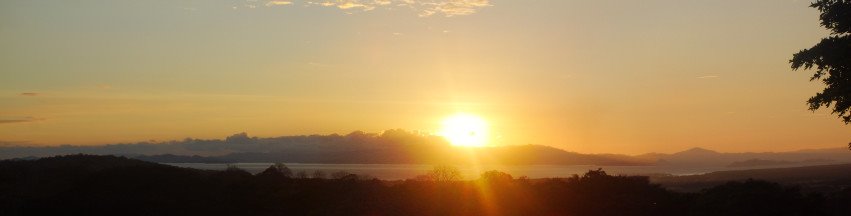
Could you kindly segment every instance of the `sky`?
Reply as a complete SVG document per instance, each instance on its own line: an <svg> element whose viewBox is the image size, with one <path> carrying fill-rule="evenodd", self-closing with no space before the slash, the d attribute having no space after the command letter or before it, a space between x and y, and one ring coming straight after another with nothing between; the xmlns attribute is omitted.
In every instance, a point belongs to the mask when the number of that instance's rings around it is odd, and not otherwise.
<svg viewBox="0 0 851 216"><path fill-rule="evenodd" d="M820 83L808 81L812 71L792 71L788 62L794 52L810 47L830 33L818 25L818 11L808 7L809 1L777 0L734 1L662 0L625 1L603 0L365 0L315 1L215 0L82 0L0 1L0 145L84 145L191 138L221 138L241 131L260 138L287 135L346 133L357 130L375 132L396 128L434 133L446 117L465 112L483 118L490 128L488 145L540 144L583 153L618 153L675 152L697 146L724 152L797 150L848 146L850 128L827 111L807 111L806 100L824 87Z"/></svg>

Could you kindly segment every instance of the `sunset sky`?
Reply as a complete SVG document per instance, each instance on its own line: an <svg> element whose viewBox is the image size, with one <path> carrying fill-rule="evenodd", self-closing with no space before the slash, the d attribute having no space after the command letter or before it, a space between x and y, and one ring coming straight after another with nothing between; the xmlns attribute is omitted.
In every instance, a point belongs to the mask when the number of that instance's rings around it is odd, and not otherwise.
<svg viewBox="0 0 851 216"><path fill-rule="evenodd" d="M805 101L823 87L819 82L808 82L811 71L791 71L788 61L795 52L813 45L829 33L818 24L818 11L808 7L810 1L778 0L731 1L663 0L621 1L591 0L343 0L339 1L151 0L139 1L111 0L0 0L0 145L83 145L191 138L220 138L243 131L253 136L266 137L288 135L346 133L356 130L375 132L396 128L436 133L447 116L464 113L480 116L490 126L488 145L540 144L585 153L619 153L674 152L697 146L725 152L752 151L776 151L847 146L851 128L826 111L808 112Z"/></svg>

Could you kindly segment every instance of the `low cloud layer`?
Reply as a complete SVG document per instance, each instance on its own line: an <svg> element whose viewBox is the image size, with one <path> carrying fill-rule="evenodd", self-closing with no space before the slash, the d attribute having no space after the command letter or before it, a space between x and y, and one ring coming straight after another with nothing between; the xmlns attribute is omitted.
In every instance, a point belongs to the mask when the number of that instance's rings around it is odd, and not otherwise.
<svg viewBox="0 0 851 216"><path fill-rule="evenodd" d="M32 117L27 116L29 117L0 117L0 124L18 123L22 123L40 121L45 119Z"/></svg>
<svg viewBox="0 0 851 216"><path fill-rule="evenodd" d="M296 6L309 7L313 6L335 8L351 13L353 11L372 11L378 9L386 9L390 10L403 9L414 11L420 17L440 16L449 17L467 15L475 13L480 9L485 7L492 6L489 0L337 0L315 1L299 1L277 0L261 2L257 0L247 0L247 7L254 8L258 5L262 4L268 7L285 6Z"/></svg>
<svg viewBox="0 0 851 216"><path fill-rule="evenodd" d="M69 145L53 146L28 146L23 143L0 141L0 159L6 159L32 156L41 157L72 154L125 155L157 155L166 154L212 156L220 156L230 154L284 152L333 152L337 153L363 151L378 149L404 149L411 146L419 146L425 148L442 148L450 145L442 138L417 132L397 130L388 130L381 133L366 133L357 131L344 135L333 134L329 135L287 136L267 138L252 137L245 133L234 134L223 139L197 139L187 138L179 141L126 143L92 146L73 146Z"/></svg>

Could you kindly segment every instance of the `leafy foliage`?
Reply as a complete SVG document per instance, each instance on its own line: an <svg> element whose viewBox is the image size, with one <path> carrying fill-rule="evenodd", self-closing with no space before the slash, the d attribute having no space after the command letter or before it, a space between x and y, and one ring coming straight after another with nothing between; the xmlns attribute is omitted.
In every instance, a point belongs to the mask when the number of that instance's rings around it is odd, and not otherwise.
<svg viewBox="0 0 851 216"><path fill-rule="evenodd" d="M446 165L440 165L434 167L428 174L431 180L439 182L449 182L456 181L461 179L461 175L459 170L455 167Z"/></svg>
<svg viewBox="0 0 851 216"><path fill-rule="evenodd" d="M820 10L821 25L832 31L831 36L825 38L811 48L802 50L794 55L790 61L792 69L815 69L815 74L811 77L811 81L819 80L827 86L821 91L807 101L810 110L816 110L820 108L833 106L832 113L838 115L846 125L851 123L851 0L818 0L810 6Z"/></svg>

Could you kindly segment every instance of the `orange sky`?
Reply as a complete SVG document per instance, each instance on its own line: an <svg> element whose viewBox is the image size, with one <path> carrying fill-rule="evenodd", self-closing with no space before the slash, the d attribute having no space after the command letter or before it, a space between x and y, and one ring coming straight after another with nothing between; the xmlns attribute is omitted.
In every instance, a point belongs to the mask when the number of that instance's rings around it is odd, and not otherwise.
<svg viewBox="0 0 851 216"><path fill-rule="evenodd" d="M464 1L456 0L414 1L341 1L324 5L298 1L134 1L51 1L0 1L0 143L28 145L93 144L193 138L218 138L244 131L254 136L344 133L356 130L375 132L396 128L436 132L444 118L460 112L477 114L490 123L490 145L541 144L578 152L615 153L673 152L696 146L722 151L774 151L847 146L850 128L825 111L809 112L804 101L823 87L807 81L811 72L790 70L788 62L792 54L815 43L828 32L818 26L818 13L804 1L688 1L670 0L630 1Z"/></svg>

